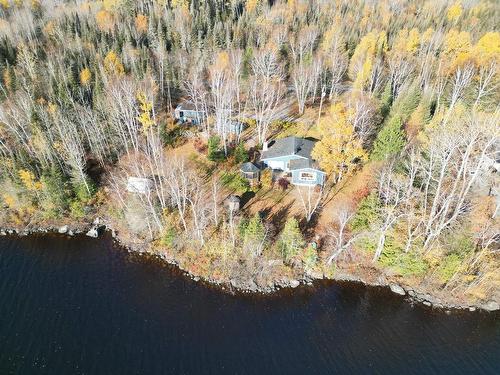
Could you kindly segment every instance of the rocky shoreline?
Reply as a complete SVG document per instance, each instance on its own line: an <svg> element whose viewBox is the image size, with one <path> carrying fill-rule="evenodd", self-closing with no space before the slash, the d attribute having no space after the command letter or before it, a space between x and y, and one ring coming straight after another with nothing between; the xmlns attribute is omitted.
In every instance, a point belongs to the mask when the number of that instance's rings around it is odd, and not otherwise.
<svg viewBox="0 0 500 375"><path fill-rule="evenodd" d="M21 236L27 236L33 234L58 234L70 236L83 235L96 238L105 232L109 232L116 243L130 252L151 254L168 263L177 267L190 278L197 282L202 281L234 292L253 293L271 293L284 288L296 288L301 285L312 285L314 280L329 279L323 275L305 275L299 279L284 278L279 280L275 280L273 284L265 287L260 286L253 280L245 281L233 280L222 281L198 276L183 268L176 259L165 254L159 254L152 252L148 246L139 246L124 242L109 223L104 223L100 218L96 218L92 223L86 224L39 227L27 227L23 229L15 228L0 228L0 236L14 235ZM481 310L491 312L500 310L500 303L491 300L483 303L471 304L459 304L444 300L432 294L432 292L401 284L388 279L382 275L375 280L369 280L347 272L336 273L332 280L346 282L354 282L369 286L382 287L388 288L394 293L405 297L409 303L419 303L430 308L444 310L448 313L452 310L472 311Z"/></svg>

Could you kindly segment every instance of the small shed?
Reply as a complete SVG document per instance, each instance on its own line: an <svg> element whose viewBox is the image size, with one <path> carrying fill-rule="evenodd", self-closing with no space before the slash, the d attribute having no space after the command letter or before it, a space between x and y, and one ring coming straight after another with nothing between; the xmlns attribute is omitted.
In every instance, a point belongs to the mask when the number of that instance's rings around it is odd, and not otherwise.
<svg viewBox="0 0 500 375"><path fill-rule="evenodd" d="M186 123L195 125L199 125L205 115L205 111L201 110L202 109L196 107L191 101L183 101L175 108L174 113L174 118L178 121L182 123Z"/></svg>
<svg viewBox="0 0 500 375"><path fill-rule="evenodd" d="M247 163L244 163L240 166L240 170L241 176L247 179L251 183L256 183L259 181L260 175L260 170L256 165L251 162L245 162Z"/></svg>
<svg viewBox="0 0 500 375"><path fill-rule="evenodd" d="M151 189L153 185L153 181L152 180L148 178L132 177L128 177L127 184L127 191L132 193L141 194L147 194Z"/></svg>
<svg viewBox="0 0 500 375"><path fill-rule="evenodd" d="M229 211L234 212L239 210L240 208L240 197L236 195L232 194L234 195L231 195L226 199L225 204Z"/></svg>

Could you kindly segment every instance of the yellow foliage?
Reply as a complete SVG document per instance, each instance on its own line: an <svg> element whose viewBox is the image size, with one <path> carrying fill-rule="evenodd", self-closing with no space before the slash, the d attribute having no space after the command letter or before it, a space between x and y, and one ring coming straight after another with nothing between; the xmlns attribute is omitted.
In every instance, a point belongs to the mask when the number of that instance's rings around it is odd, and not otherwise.
<svg viewBox="0 0 500 375"><path fill-rule="evenodd" d="M465 31L460 32L455 29L451 29L446 35L444 41L443 51L445 55L450 56L455 56L461 53L469 53L471 46L471 37L469 33Z"/></svg>
<svg viewBox="0 0 500 375"><path fill-rule="evenodd" d="M216 69L221 70L226 70L228 67L229 69L230 61L229 55L227 52L223 51L221 51L217 56L215 63L215 65Z"/></svg>
<svg viewBox="0 0 500 375"><path fill-rule="evenodd" d="M172 0L171 3L173 8L180 8L184 11L186 11L189 9L189 5L187 0Z"/></svg>
<svg viewBox="0 0 500 375"><path fill-rule="evenodd" d="M474 16L478 16L482 13L487 12L490 10L491 10L493 4L489 4L484 2L479 2L478 4L471 8L470 13Z"/></svg>
<svg viewBox="0 0 500 375"><path fill-rule="evenodd" d="M151 118L151 114L153 107L152 102L148 101L147 97L143 92L139 92L137 96L140 106L140 110L141 110L140 114L137 118L139 122L143 127L143 132L145 133L155 124L154 119Z"/></svg>
<svg viewBox="0 0 500 375"><path fill-rule="evenodd" d="M258 0L247 0L245 7L247 12L253 12L255 10L258 5L260 1Z"/></svg>
<svg viewBox="0 0 500 375"><path fill-rule="evenodd" d="M55 114L57 110L57 105L53 103L49 103L47 109L50 114Z"/></svg>
<svg viewBox="0 0 500 375"><path fill-rule="evenodd" d="M40 0L31 0L31 6L33 10L36 10L41 8L41 4Z"/></svg>
<svg viewBox="0 0 500 375"><path fill-rule="evenodd" d="M144 15L140 14L136 16L135 21L135 26L136 30L140 33L146 33L148 29L148 17Z"/></svg>
<svg viewBox="0 0 500 375"><path fill-rule="evenodd" d="M493 61L498 60L500 56L500 32L489 32L482 36L473 49L474 53L473 54L479 65L486 65Z"/></svg>
<svg viewBox="0 0 500 375"><path fill-rule="evenodd" d="M90 81L92 77L92 74L89 68L85 68L81 70L80 75L80 83L83 85L87 85Z"/></svg>
<svg viewBox="0 0 500 375"><path fill-rule="evenodd" d="M103 9L96 13L96 22L100 30L109 32L110 31L114 28L114 19L112 14L108 11Z"/></svg>
<svg viewBox="0 0 500 375"><path fill-rule="evenodd" d="M406 43L406 51L413 54L413 53L417 52L420 45L420 36L418 31L415 27L408 33L408 37Z"/></svg>
<svg viewBox="0 0 500 375"><path fill-rule="evenodd" d="M401 53L409 53L413 54L413 53L417 52L420 45L420 35L417 29L414 28L408 32L408 29L401 29L398 34L393 45L392 52Z"/></svg>
<svg viewBox="0 0 500 375"><path fill-rule="evenodd" d="M421 43L429 43L433 36L435 32L433 28L430 27L422 34L421 39Z"/></svg>
<svg viewBox="0 0 500 375"><path fill-rule="evenodd" d="M111 51L113 50L109 51L104 60L104 67L107 74L113 75L117 75L119 76L124 74L124 67L120 59L117 54L113 51Z"/></svg>
<svg viewBox="0 0 500 375"><path fill-rule="evenodd" d="M318 161L321 168L327 173L336 175L337 179L352 173L358 163L367 159L367 155L363 148L360 140L355 133L353 123L352 125L353 110L347 108L343 103L340 102L332 105L327 115L321 119L318 128L323 137L315 146L312 152L312 157Z"/></svg>
<svg viewBox="0 0 500 375"><path fill-rule="evenodd" d="M9 70L8 69L4 69L3 74L3 79L5 87L10 90L12 83L12 78Z"/></svg>
<svg viewBox="0 0 500 375"><path fill-rule="evenodd" d="M427 115L425 105L421 102L413 112L410 117L407 123L405 128L408 139L412 139L418 135L421 130L422 132L425 122L425 116Z"/></svg>
<svg viewBox="0 0 500 375"><path fill-rule="evenodd" d="M0 6L5 10L9 9L10 7L10 5L9 0L0 0Z"/></svg>
<svg viewBox="0 0 500 375"><path fill-rule="evenodd" d="M3 198L4 202L8 207L13 208L15 204L15 200L13 196L9 194L3 194Z"/></svg>
<svg viewBox="0 0 500 375"><path fill-rule="evenodd" d="M470 33L465 31L460 32L455 29L451 29L446 35L444 40L443 49L443 55L445 64L450 71L455 69L455 68L463 65L467 62L471 60L472 56L471 52L472 46Z"/></svg>
<svg viewBox="0 0 500 375"><path fill-rule="evenodd" d="M54 21L50 20L52 21L48 21L46 25L44 26L43 31L45 35L52 36L54 33L55 25Z"/></svg>
<svg viewBox="0 0 500 375"><path fill-rule="evenodd" d="M353 83L353 88L357 90L362 90L370 77L372 69L372 57L368 56L363 64L362 68L361 69L356 76L356 78L354 82Z"/></svg>
<svg viewBox="0 0 500 375"><path fill-rule="evenodd" d="M122 2L122 0L103 0L103 8L108 11L114 11L118 9Z"/></svg>
<svg viewBox="0 0 500 375"><path fill-rule="evenodd" d="M461 15L463 10L462 7L461 3L458 1L457 1L448 9L447 16L448 21L453 22L457 20Z"/></svg>
<svg viewBox="0 0 500 375"><path fill-rule="evenodd" d="M55 151L61 155L64 155L66 153L64 147L61 142L56 141L53 143L53 147Z"/></svg>
<svg viewBox="0 0 500 375"><path fill-rule="evenodd" d="M424 130L418 134L418 139L421 144L428 146L428 145L432 139L435 132L439 132L446 131L450 133L456 132L458 126L464 126L468 123L463 120L468 117L469 111L466 105L462 102L458 101L451 111L447 112L445 108L442 108L434 114L429 123L425 125ZM481 113L477 113L478 116L481 116Z"/></svg>
<svg viewBox="0 0 500 375"><path fill-rule="evenodd" d="M372 64L374 58L378 52L386 51L387 47L387 39L384 32L370 32L361 39L352 56L349 68L349 74L355 81L355 88L361 89L364 85L371 74Z"/></svg>
<svg viewBox="0 0 500 375"><path fill-rule="evenodd" d="M82 2L79 7L79 10L82 12L89 12L91 9L91 3L89 2Z"/></svg>
<svg viewBox="0 0 500 375"><path fill-rule="evenodd" d="M325 33L321 45L322 50L325 52L333 51L337 49L341 49L344 48L344 40L340 32L340 29L338 25L334 25L329 29Z"/></svg>
<svg viewBox="0 0 500 375"><path fill-rule="evenodd" d="M38 191L42 189L42 184L40 181L36 181L36 179L33 173L32 172L27 170L22 169L18 171L19 176L23 184L27 190L32 191Z"/></svg>

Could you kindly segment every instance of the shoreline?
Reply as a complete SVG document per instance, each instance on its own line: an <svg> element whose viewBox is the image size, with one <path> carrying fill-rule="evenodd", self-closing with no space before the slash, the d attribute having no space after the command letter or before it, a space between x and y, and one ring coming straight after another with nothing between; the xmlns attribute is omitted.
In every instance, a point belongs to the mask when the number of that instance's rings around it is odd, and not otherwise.
<svg viewBox="0 0 500 375"><path fill-rule="evenodd" d="M0 227L0 236L17 236L21 237L38 234L53 234L65 236L69 238L79 235L85 235L96 238L101 237L105 232L110 234L113 242L128 252L151 255L159 260L175 267L192 280L196 282L202 282L232 293L240 293L271 294L282 289L293 289L303 285L312 285L315 280L327 280L358 283L370 287L379 287L388 288L394 293L403 297L407 303L417 303L433 309L443 310L448 314L451 310L460 311L478 311L494 312L500 310L499 304L494 301L488 301L484 303L458 303L446 300L422 288L405 285L389 279L383 274L379 275L374 281L343 269L336 270L333 277L328 277L324 275L309 275L305 274L300 278L294 279L285 277L273 281L272 285L264 287L256 284L253 280L243 283L231 279L222 281L197 275L182 266L175 258L166 254L152 251L152 247L144 243L143 247L133 243L126 243L108 223L102 223L99 218L90 223L85 224L39 227L21 229L12 227L8 228Z"/></svg>

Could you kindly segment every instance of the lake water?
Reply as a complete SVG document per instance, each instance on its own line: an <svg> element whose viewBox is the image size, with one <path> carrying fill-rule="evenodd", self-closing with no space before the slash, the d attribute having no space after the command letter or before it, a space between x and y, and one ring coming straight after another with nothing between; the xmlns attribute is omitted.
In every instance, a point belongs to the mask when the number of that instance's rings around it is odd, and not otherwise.
<svg viewBox="0 0 500 375"><path fill-rule="evenodd" d="M326 282L266 296L236 296L189 280L172 267L128 253L115 246L107 236L96 240L83 237L71 239L55 236L35 236L19 238L0 237L0 374L386 374L500 374L500 314L454 312L449 315L420 306L413 306L385 289Z"/></svg>

